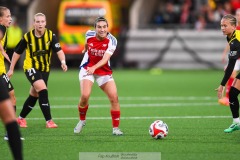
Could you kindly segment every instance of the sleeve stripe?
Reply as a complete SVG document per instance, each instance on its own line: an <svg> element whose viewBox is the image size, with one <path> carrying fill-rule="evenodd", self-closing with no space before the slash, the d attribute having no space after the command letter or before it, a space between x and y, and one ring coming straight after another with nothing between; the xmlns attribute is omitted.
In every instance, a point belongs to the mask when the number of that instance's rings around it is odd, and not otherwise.
<svg viewBox="0 0 240 160"><path fill-rule="evenodd" d="M117 41L115 37L114 37L110 34L109 33L108 38L113 42L111 43L115 46L117 46Z"/></svg>
<svg viewBox="0 0 240 160"><path fill-rule="evenodd" d="M86 33L86 37L89 37L90 35L90 37L95 35L95 31L89 31Z"/></svg>

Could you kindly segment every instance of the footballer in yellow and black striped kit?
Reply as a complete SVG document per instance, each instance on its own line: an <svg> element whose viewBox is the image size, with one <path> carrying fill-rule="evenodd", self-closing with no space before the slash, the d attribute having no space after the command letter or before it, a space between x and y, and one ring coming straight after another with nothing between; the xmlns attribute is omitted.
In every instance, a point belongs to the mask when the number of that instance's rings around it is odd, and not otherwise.
<svg viewBox="0 0 240 160"><path fill-rule="evenodd" d="M52 31L46 28L46 16L42 13L38 13L34 15L34 28L25 34L16 47L14 53L12 57L12 62L9 69L8 74L10 78L13 74L14 68L17 62L24 51L26 51L23 67L25 74L27 78L31 84L29 95L25 102L18 118L18 122L21 128L27 128L27 123L25 119L27 115L31 112L38 99L39 101L39 105L46 121L46 128L57 128L58 126L53 122L50 110L50 105L49 101L48 96L47 84L50 71L51 62L51 58L53 54L57 54L58 57L61 62L61 66L63 71L67 71L67 67L65 59L65 55L61 48L56 36Z"/></svg>

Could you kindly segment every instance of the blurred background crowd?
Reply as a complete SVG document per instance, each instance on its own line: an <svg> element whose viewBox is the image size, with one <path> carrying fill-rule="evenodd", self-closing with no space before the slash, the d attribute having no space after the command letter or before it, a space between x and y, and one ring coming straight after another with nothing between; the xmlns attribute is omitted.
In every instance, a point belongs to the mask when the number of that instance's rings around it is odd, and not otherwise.
<svg viewBox="0 0 240 160"><path fill-rule="evenodd" d="M196 31L204 34L201 35L209 35L208 39L211 39L211 34L219 34L221 17L226 14L235 14L236 9L240 8L240 0L147 0L98 0L98 2L103 1L107 1L111 6L112 11L113 27L111 31L117 38L119 42L118 49L112 59L114 67L139 67L138 63L143 63L136 58L141 57L146 60L146 56L150 53L156 52L155 55L151 55L152 59L156 59L158 55L163 55L164 46L150 50L144 49L144 56L136 56L135 52L142 52L132 49L135 47L141 48L142 44L137 42L141 40L145 40L146 48L154 48L147 44L147 40L146 37L155 37L155 40L166 40L162 43L167 43L176 37L177 41L181 42L180 38L189 45L191 49L195 51L195 57L193 61L197 60L199 62L204 61L200 56L196 59L196 55L200 54L194 46L193 44L189 44L188 41L193 41L187 37L181 36L182 31L178 30L188 30L187 35L195 35L195 40L199 39L199 35L196 36ZM61 36L59 30L58 22L60 10L60 6L63 1L89 1L96 2L96 0L14 0L1 0L0 5L10 8L15 21L15 24L21 28L23 33L29 30L32 26L33 15L37 12L43 12L47 17L47 27L54 31L58 36L61 41ZM164 34L157 37L158 33L150 34L151 31L155 31L160 30L179 31L178 34L169 32L170 35ZM206 53L216 52L214 59L219 56L220 58L220 53L223 48L219 46L219 50L213 49L209 46L210 50ZM69 57L69 64L77 67L79 62L76 63ZM160 63L154 67L170 67L162 66ZM131 59L131 54L136 60L136 62ZM221 44L226 41L222 38ZM221 62L219 57L216 63ZM171 51L171 46L167 49ZM196 44L202 43L196 41ZM208 30L212 30L209 34ZM183 43L179 45L184 46Z"/></svg>
<svg viewBox="0 0 240 160"><path fill-rule="evenodd" d="M226 14L234 14L236 9L240 7L240 0L200 0L202 1L196 0L161 0L155 1L153 0L149 0L148 3L151 3L151 1L155 4L152 9L152 16L149 20L148 27L161 27L170 28L174 27L173 23L179 27L195 29L204 29L215 28L219 27L219 22L222 16ZM33 1L29 0L1 0L0 5L6 6L11 9L12 15L18 19L19 24L25 31L27 28L27 24L26 17L28 8L34 0ZM122 20L123 25L127 25L130 23L125 19L129 20L128 16L129 16L128 10L129 11L134 0L125 0L124 4L119 1L122 8L122 13L125 20ZM53 7L58 7L57 3L56 6L50 6ZM109 0L110 2L117 0Z"/></svg>
<svg viewBox="0 0 240 160"><path fill-rule="evenodd" d="M222 16L226 14L234 14L236 9L240 7L240 1L238 0L200 0L202 1L196 0L166 0L164 1L159 1L159 3L155 9L155 11L153 15L152 22L153 25L164 25L166 29L167 28L171 28L172 24L180 25L180 27L196 29L199 30L204 29L208 29L212 28L214 29L219 27L219 23Z"/></svg>

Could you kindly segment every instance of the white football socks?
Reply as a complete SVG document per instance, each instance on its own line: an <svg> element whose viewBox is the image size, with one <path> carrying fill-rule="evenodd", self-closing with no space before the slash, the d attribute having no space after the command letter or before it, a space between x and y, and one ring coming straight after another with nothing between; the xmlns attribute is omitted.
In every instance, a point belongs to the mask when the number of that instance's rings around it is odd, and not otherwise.
<svg viewBox="0 0 240 160"><path fill-rule="evenodd" d="M237 118L233 118L233 123L240 123L240 121L239 117Z"/></svg>

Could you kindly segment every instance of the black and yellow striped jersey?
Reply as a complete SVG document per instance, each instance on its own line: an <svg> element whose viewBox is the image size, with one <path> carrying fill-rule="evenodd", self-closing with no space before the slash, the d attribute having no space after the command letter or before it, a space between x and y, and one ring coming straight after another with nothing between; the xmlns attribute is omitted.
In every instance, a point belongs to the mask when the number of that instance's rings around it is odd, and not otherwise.
<svg viewBox="0 0 240 160"><path fill-rule="evenodd" d="M235 30L232 35L231 38L228 38L227 36L227 40L228 42L230 47L230 51L228 55L229 59L238 59L240 56L240 30Z"/></svg>
<svg viewBox="0 0 240 160"><path fill-rule="evenodd" d="M47 72L51 71L50 70L50 66L51 62L52 52L57 52L61 50L61 48L56 36L51 30L47 29L46 28L44 34L40 37L36 37L34 33L36 33L34 29L25 34L18 44L15 50L16 54L22 54L25 49L26 49L26 56L24 62L23 69L26 70L31 69L29 68L34 68L40 71Z"/></svg>
<svg viewBox="0 0 240 160"><path fill-rule="evenodd" d="M4 50L6 51L7 41L7 28L5 26L1 25L0 26L0 32L2 32L3 37L4 38L0 39L0 42ZM2 53L1 52L0 50L0 75L7 72L6 71L4 60L4 57Z"/></svg>
<svg viewBox="0 0 240 160"><path fill-rule="evenodd" d="M231 37L227 37L227 40L229 44L230 48L230 50L228 56L229 59L228 64L225 70L225 74L221 82L221 85L224 86L225 86L233 71L237 59L240 58L240 32L239 30L235 30L232 35ZM238 76L240 76L240 74L238 74L237 77L239 80Z"/></svg>

